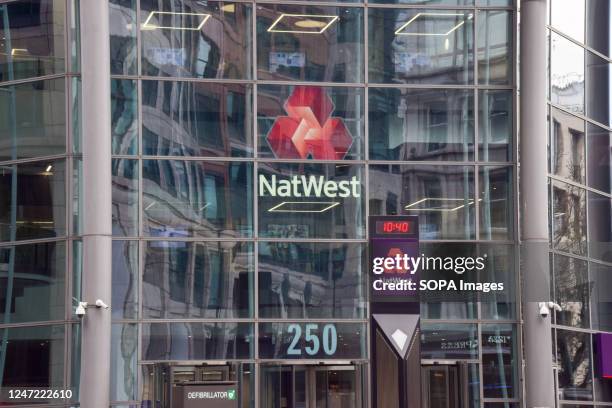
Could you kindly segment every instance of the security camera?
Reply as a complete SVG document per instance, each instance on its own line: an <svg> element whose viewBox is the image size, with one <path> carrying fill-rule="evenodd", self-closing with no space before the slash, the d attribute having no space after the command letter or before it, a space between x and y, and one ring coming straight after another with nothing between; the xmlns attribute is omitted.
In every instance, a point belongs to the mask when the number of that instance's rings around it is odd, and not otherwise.
<svg viewBox="0 0 612 408"><path fill-rule="evenodd" d="M77 307L75 311L76 316L80 318L83 318L85 315L87 310L88 304L87 302L79 302Z"/></svg>
<svg viewBox="0 0 612 408"><path fill-rule="evenodd" d="M98 308L102 308L107 309L110 307L100 299L97 299L95 303L95 306Z"/></svg>
<svg viewBox="0 0 612 408"><path fill-rule="evenodd" d="M550 314L550 310L547 305L546 302L540 302L538 303L539 313L542 318L546 318Z"/></svg>
<svg viewBox="0 0 612 408"><path fill-rule="evenodd" d="M550 301L546 302L540 302L538 303L539 313L542 318L544 318L548 317L550 313L550 309L553 309L560 312L562 310L561 306L554 302Z"/></svg>

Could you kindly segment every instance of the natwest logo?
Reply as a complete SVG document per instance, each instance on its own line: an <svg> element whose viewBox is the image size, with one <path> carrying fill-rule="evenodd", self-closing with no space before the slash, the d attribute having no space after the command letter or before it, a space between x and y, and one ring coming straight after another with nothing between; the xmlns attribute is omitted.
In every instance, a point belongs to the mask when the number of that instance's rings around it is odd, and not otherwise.
<svg viewBox="0 0 612 408"><path fill-rule="evenodd" d="M284 107L289 116L282 116L277 118L267 136L268 143L277 158L290 159L305 159L309 157L322 160L339 160L344 159L354 139L341 118L331 116L334 106L332 101L323 88L310 86L296 86L290 96L286 101Z"/></svg>
<svg viewBox="0 0 612 408"><path fill-rule="evenodd" d="M259 196L300 197L320 197L325 196L330 198L341 197L349 197L360 198L360 183L355 175L349 180L336 181L332 180L326 180L324 176L308 175L310 176L300 175L302 176L294 175L288 179L278 178L273 174L269 180L265 175L259 174Z"/></svg>

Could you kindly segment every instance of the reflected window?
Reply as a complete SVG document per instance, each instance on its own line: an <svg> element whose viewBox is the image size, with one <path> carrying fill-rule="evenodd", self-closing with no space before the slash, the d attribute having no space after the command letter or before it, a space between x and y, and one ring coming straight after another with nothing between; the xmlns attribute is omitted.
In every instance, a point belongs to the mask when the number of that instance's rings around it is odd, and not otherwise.
<svg viewBox="0 0 612 408"><path fill-rule="evenodd" d="M369 88L369 145L370 159L381 160L421 160L460 161L473 160L474 128L474 103L473 92L461 90L421 90L386 88Z"/></svg>
<svg viewBox="0 0 612 408"><path fill-rule="evenodd" d="M584 68L585 60L584 49L578 45L551 31L550 36L551 45L550 46L550 94L551 102L561 106L573 113L584 113L584 85L585 75Z"/></svg>
<svg viewBox="0 0 612 408"><path fill-rule="evenodd" d="M387 213L370 215L391 215L402 214L419 216L420 239L472 239L475 233L474 220L475 213L474 180L473 168L466 166L436 166L428 165L424 166L406 165L371 165L369 174L370 192L370 200L385 200L390 192L394 194L397 201L395 206L386 206L386 209L397 208L397 212L393 214Z"/></svg>
<svg viewBox="0 0 612 408"><path fill-rule="evenodd" d="M612 262L612 227L611 223L612 217L612 198L588 191L588 248L590 257L607 262Z"/></svg>
<svg viewBox="0 0 612 408"><path fill-rule="evenodd" d="M138 213L139 209L138 204L139 200L138 175L138 161L126 159L112 159L112 197L113 235L118 236L138 236Z"/></svg>
<svg viewBox="0 0 612 408"><path fill-rule="evenodd" d="M146 235L156 237L218 237L251 236L253 220L252 207L252 164L243 162L212 162L169 160L143 160L143 215L144 231Z"/></svg>
<svg viewBox="0 0 612 408"><path fill-rule="evenodd" d="M242 157L252 155L252 89L250 85L162 81L142 81L143 151L145 155Z"/></svg>
<svg viewBox="0 0 612 408"><path fill-rule="evenodd" d="M513 97L513 92L502 90L480 90L479 95L479 161L498 161L503 162L510 161L514 158L513 149L514 120Z"/></svg>
<svg viewBox="0 0 612 408"><path fill-rule="evenodd" d="M138 328L136 324L112 324L111 334L110 383L110 399L116 401L137 400L137 371Z"/></svg>
<svg viewBox="0 0 612 408"><path fill-rule="evenodd" d="M501 167L483 166L479 168L479 177L480 189L479 193L480 221L480 235L481 239L512 240L514 237L514 201L512 168L508 167Z"/></svg>
<svg viewBox="0 0 612 408"><path fill-rule="evenodd" d="M138 248L138 241L120 241L114 240L112 246L112 298L111 309L113 318L120 319L130 319L137 318L138 310L138 270L139 257Z"/></svg>
<svg viewBox="0 0 612 408"><path fill-rule="evenodd" d="M136 155L138 152L138 96L137 83L133 80L127 80L111 79L111 111L112 143L112 154L123 155Z"/></svg>
<svg viewBox="0 0 612 408"><path fill-rule="evenodd" d="M64 72L65 44L64 32L65 26L65 0L20 0L0 5L0 82L55 74Z"/></svg>
<svg viewBox="0 0 612 408"><path fill-rule="evenodd" d="M323 87L317 86L288 86L258 85L257 118L260 157L267 157L283 159L300 159L347 160L364 158L364 90L357 88Z"/></svg>
<svg viewBox="0 0 612 408"><path fill-rule="evenodd" d="M136 19L136 0L109 0L109 17L111 74L122 75L135 75L137 68L136 62L137 56L136 31L138 27Z"/></svg>
<svg viewBox="0 0 612 408"><path fill-rule="evenodd" d="M476 324L455 324L421 323L421 359L448 359L452 360L471 359L478 359L478 332Z"/></svg>
<svg viewBox="0 0 612 408"><path fill-rule="evenodd" d="M17 327L0 330L0 334L6 342L6 357L3 368L3 377L1 387L6 388L15 388L19 387L28 388L63 389L64 381L64 365L65 353L64 336L65 328L62 324L53 326Z"/></svg>
<svg viewBox="0 0 612 408"><path fill-rule="evenodd" d="M515 326L508 324L483 324L481 331L482 365L483 371L483 384L484 398L515 398L519 396L518 383L518 375L517 370L519 361L517 349L518 340Z"/></svg>
<svg viewBox="0 0 612 408"><path fill-rule="evenodd" d="M236 242L195 242L173 241L148 241L146 245L143 285L143 310L144 318L245 318L253 316L253 303L254 293L253 273L254 257L252 244Z"/></svg>
<svg viewBox="0 0 612 408"><path fill-rule="evenodd" d="M555 254L553 266L554 276L555 300L561 307L563 311L555 311L556 324L567 326L589 328L590 326L589 318L590 312L589 307L590 287L587 272L587 262L571 257L559 255Z"/></svg>
<svg viewBox="0 0 612 408"><path fill-rule="evenodd" d="M564 330L557 330L557 360L559 365L558 376L558 386L561 400L592 400L592 370L591 347L591 335L588 333Z"/></svg>
<svg viewBox="0 0 612 408"><path fill-rule="evenodd" d="M608 126L612 125L612 116L609 106L612 95L610 91L612 71L610 63L606 60L591 52L586 51L586 85L587 89L586 94L586 115L591 119Z"/></svg>
<svg viewBox="0 0 612 408"><path fill-rule="evenodd" d="M65 83L64 79L49 80L32 82L0 88L0 161L28 158L66 153L66 116Z"/></svg>
<svg viewBox="0 0 612 408"><path fill-rule="evenodd" d="M64 312L66 261L66 249L64 241L24 245L0 248L0 271L4 271L0 280L0 317L4 323L18 323L36 321L63 320ZM10 310L6 309L6 304L10 305ZM7 304L7 297L11 298Z"/></svg>
<svg viewBox="0 0 612 408"><path fill-rule="evenodd" d="M246 359L253 358L253 325L248 323L217 323L178 322L174 323L142 323L142 360L213 360Z"/></svg>
<svg viewBox="0 0 612 408"><path fill-rule="evenodd" d="M292 80L334 82L359 82L363 80L364 59L363 30L363 10L359 8L341 8L317 6L259 5L257 9L257 60L258 78L266 80Z"/></svg>
<svg viewBox="0 0 612 408"><path fill-rule="evenodd" d="M142 0L140 4L141 10L140 28L142 41L142 71L143 75L156 76L231 79L248 79L251 75L250 63L251 59L251 10L250 5L243 3L204 2L195 0L185 0L178 3L170 0Z"/></svg>
<svg viewBox="0 0 612 408"><path fill-rule="evenodd" d="M586 255L586 245L587 247L586 234L587 227L586 218L586 190L558 181L552 180L552 235L553 247L557 249L579 255Z"/></svg>
<svg viewBox="0 0 612 408"><path fill-rule="evenodd" d="M590 289L591 299L591 328L595 330L608 331L612 331L612 291L609 290L612 286L612 266L591 262L589 264L589 272L591 291Z"/></svg>
<svg viewBox="0 0 612 408"><path fill-rule="evenodd" d="M550 145L551 172L556 175L579 183L584 184L586 171L585 166L586 148L585 133L585 122L577 117L555 108L551 108L550 125L551 138ZM590 154L597 154L595 151Z"/></svg>
<svg viewBox="0 0 612 408"><path fill-rule="evenodd" d="M13 241L18 240L56 237L66 235L66 190L65 161L58 160L41 162L25 163L17 165L0 166L0 241Z"/></svg>
<svg viewBox="0 0 612 408"><path fill-rule="evenodd" d="M278 242L259 242L259 316L269 318L365 318L365 278L363 273L365 249L361 244Z"/></svg>
<svg viewBox="0 0 612 408"><path fill-rule="evenodd" d="M587 162L587 178L588 186L606 193L612 193L612 134L606 130L598 126L588 123L587 126L587 147L589 154L589 158Z"/></svg>
<svg viewBox="0 0 612 408"><path fill-rule="evenodd" d="M258 201L259 233L260 237L279 238L365 238L364 209L363 166L344 164L303 164L275 163L267 165L260 164L258 178Z"/></svg>
<svg viewBox="0 0 612 408"><path fill-rule="evenodd" d="M482 84L489 84L508 85L512 84L513 78L513 35L514 31L513 16L510 12L504 11L480 11L478 15L477 41L478 75L479 82Z"/></svg>
<svg viewBox="0 0 612 408"><path fill-rule="evenodd" d="M373 9L369 9L369 43L369 81L380 83L417 83L440 84L468 84L473 82L473 12L460 10Z"/></svg>

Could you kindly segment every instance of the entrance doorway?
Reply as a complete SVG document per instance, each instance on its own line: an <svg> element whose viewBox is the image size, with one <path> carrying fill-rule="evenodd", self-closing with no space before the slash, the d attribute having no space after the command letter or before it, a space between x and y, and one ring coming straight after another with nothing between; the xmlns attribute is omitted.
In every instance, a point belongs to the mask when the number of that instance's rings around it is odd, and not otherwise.
<svg viewBox="0 0 612 408"><path fill-rule="evenodd" d="M422 386L422 408L469 408L469 379L468 364L456 363L454 364L443 364L423 365L421 370L422 376L421 382Z"/></svg>
<svg viewBox="0 0 612 408"><path fill-rule="evenodd" d="M361 365L262 365L261 372L261 394L260 404L262 408L362 408L364 399L363 392L363 370Z"/></svg>

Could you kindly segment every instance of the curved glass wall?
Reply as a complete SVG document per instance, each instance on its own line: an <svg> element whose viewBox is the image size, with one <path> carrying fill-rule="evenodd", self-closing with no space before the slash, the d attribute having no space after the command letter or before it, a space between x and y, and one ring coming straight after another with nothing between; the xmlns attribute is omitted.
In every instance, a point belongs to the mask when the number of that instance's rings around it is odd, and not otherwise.
<svg viewBox="0 0 612 408"><path fill-rule="evenodd" d="M78 134L78 74L73 63L79 58L75 39L76 15L73 2L65 0L13 0L0 3L0 386L4 389L37 388L67 391L45 403L57 406L67 406L78 399L78 364L69 363L80 358L78 351L78 320L72 318L73 299L71 291L79 276L72 267L80 262L80 255L73 252L73 227L78 216L78 196L73 193L73 173L75 140Z"/></svg>
<svg viewBox="0 0 612 408"><path fill-rule="evenodd" d="M555 312L555 362L557 366L557 393L561 402L576 406L576 401L597 404L609 402L612 388L599 371L595 363L598 357L598 332L612 332L610 313L610 298L602 288L609 288L612 267L611 246L612 227L610 221L612 202L610 179L610 102L610 4L605 2L575 1L570 5L554 0L550 4L550 91L549 139L551 262L551 292L562 310Z"/></svg>

